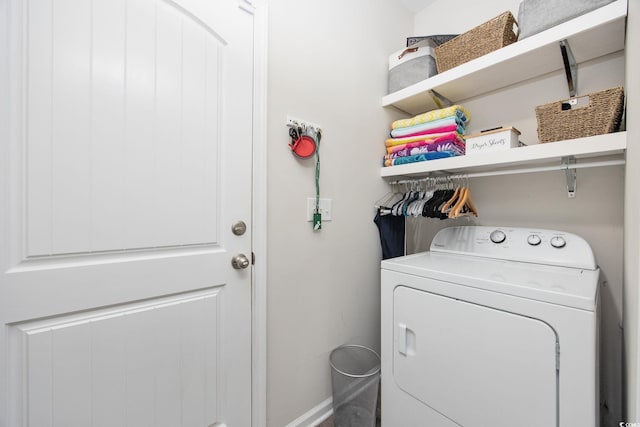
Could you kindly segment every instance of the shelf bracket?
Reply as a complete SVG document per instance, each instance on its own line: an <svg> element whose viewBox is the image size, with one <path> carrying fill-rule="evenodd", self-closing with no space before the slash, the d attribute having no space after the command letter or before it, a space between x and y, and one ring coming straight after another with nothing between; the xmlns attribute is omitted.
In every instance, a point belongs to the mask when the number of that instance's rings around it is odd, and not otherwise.
<svg viewBox="0 0 640 427"><path fill-rule="evenodd" d="M428 92L431 98L435 104L439 109L447 107L454 105L453 102L433 89L429 89Z"/></svg>
<svg viewBox="0 0 640 427"><path fill-rule="evenodd" d="M559 42L567 81L568 85L569 93L570 97L575 97L577 94L577 65L573 54L567 39L564 39Z"/></svg>
<svg viewBox="0 0 640 427"><path fill-rule="evenodd" d="M576 160L574 156L568 156L562 158L562 163L565 170L567 186L567 192L568 198L572 199L576 197L577 184L577 171L575 167L576 163Z"/></svg>

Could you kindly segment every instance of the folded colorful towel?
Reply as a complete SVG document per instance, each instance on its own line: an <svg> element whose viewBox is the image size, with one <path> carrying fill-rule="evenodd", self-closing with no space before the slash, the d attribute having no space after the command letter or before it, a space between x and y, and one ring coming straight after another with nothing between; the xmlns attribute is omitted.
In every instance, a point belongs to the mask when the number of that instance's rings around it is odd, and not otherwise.
<svg viewBox="0 0 640 427"><path fill-rule="evenodd" d="M394 129L402 127L408 127L448 117L458 117L464 124L470 120L470 114L465 108L459 105L454 105L442 109L434 110L421 114L409 119L398 120L392 123L391 128Z"/></svg>
<svg viewBox="0 0 640 427"><path fill-rule="evenodd" d="M409 133L401 136L399 135L391 136L395 138L401 137L402 138L406 137L421 136L427 136L433 134L443 133L450 132L457 132L464 135L465 130L465 126L455 125L448 125L446 126L441 126L437 128L425 130L417 132ZM399 128L402 129L408 129L406 128Z"/></svg>
<svg viewBox="0 0 640 427"><path fill-rule="evenodd" d="M443 136L443 137L432 139L415 141L404 144L395 145L393 146L387 147L387 153L389 154L406 149L432 145L436 146L442 143L453 143L460 147L460 148L465 149L466 145L463 139L456 136Z"/></svg>
<svg viewBox="0 0 640 427"><path fill-rule="evenodd" d="M435 134L423 135L401 138L390 138L385 141L385 145L388 147L396 146L418 141L429 140L436 142L443 139L460 139L464 142L463 136L456 132L447 132Z"/></svg>
<svg viewBox="0 0 640 427"><path fill-rule="evenodd" d="M412 126L399 128L391 130L390 135L391 137L395 138L411 136L420 132L427 131L434 131L431 133L437 133L437 129L444 128L442 127L456 126L459 133L464 134L465 128L465 123L455 116L428 122Z"/></svg>
<svg viewBox="0 0 640 427"><path fill-rule="evenodd" d="M394 159L400 157L404 157L427 153L431 152L450 151L455 153L458 155L465 155L465 149L451 142L440 142L438 143L425 145L419 147L407 148L385 155L385 160Z"/></svg>
<svg viewBox="0 0 640 427"><path fill-rule="evenodd" d="M414 155L428 152L447 151L453 151L460 155L465 155L465 148L464 144L458 144L453 141L440 141L440 142L429 144L423 144L415 143L407 144L407 146L398 150L394 150L385 155L385 159L395 158L397 157Z"/></svg>
<svg viewBox="0 0 640 427"><path fill-rule="evenodd" d="M384 166L394 166L396 165L412 163L430 160L452 157L456 156L456 153L449 151L442 151L440 152L431 152L410 156L400 157L393 159L384 159Z"/></svg>

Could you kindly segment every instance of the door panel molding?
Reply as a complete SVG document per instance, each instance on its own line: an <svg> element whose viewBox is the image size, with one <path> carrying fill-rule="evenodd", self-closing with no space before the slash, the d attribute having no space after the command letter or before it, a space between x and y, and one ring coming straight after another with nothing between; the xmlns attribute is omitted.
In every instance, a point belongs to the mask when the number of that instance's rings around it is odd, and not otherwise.
<svg viewBox="0 0 640 427"><path fill-rule="evenodd" d="M23 2L23 47L24 51L22 93L24 104L23 152L24 208L23 224L26 258L160 248L171 248L219 244L220 230L221 113L220 101L225 95L225 79L220 70L226 66L226 41L204 22L176 2L161 0L145 0L102 2L81 2L82 8L73 0L44 1L32 7L32 1Z"/></svg>
<svg viewBox="0 0 640 427"><path fill-rule="evenodd" d="M139 425L181 425L187 416L200 425L205 425L205 420L218 419L219 389L208 389L204 396L199 393L182 393L191 388L203 388L209 376L208 384L220 384L221 367L218 362L225 348L220 339L222 335L221 309L224 305L224 286L205 290L91 311L9 325L10 339L9 353L14 365L8 369L22 373L14 380L10 394L14 399L11 405L22 409L30 425L44 426L56 424L77 423L81 417L86 425L119 425L123 422ZM175 373L186 372L182 380Z"/></svg>

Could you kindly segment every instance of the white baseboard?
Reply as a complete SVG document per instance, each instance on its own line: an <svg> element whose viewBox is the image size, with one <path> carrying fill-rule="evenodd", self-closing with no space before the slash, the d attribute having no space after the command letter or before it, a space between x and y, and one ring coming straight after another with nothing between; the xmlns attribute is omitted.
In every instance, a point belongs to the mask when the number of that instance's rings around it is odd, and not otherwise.
<svg viewBox="0 0 640 427"><path fill-rule="evenodd" d="M332 415L332 398L330 397L325 400L284 427L315 427L330 416Z"/></svg>

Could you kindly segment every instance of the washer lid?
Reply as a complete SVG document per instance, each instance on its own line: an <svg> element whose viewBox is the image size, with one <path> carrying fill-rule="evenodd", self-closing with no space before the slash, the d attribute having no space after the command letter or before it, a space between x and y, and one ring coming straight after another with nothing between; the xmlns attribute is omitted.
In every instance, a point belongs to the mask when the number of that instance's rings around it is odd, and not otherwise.
<svg viewBox="0 0 640 427"><path fill-rule="evenodd" d="M382 269L448 282L452 284L504 294L591 311L595 310L597 297L599 270L571 268L536 264L521 262L447 253L426 252L418 254L389 259L382 262Z"/></svg>

